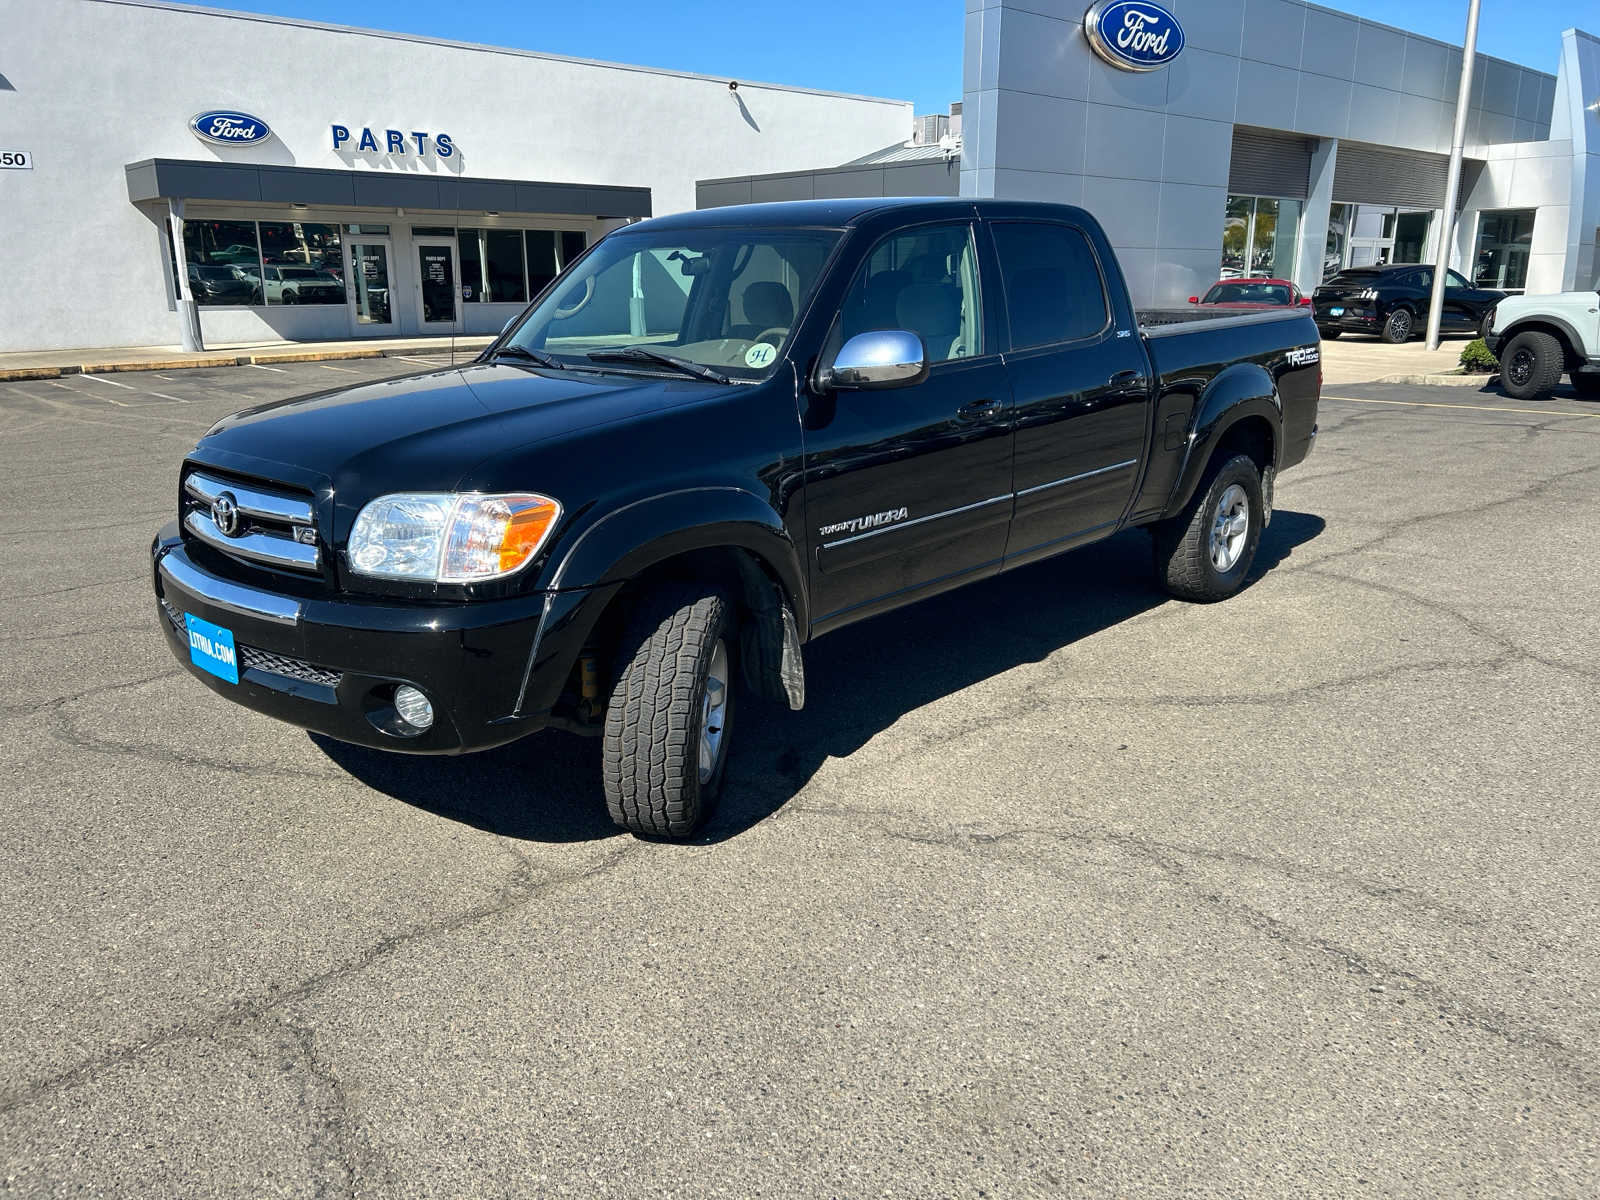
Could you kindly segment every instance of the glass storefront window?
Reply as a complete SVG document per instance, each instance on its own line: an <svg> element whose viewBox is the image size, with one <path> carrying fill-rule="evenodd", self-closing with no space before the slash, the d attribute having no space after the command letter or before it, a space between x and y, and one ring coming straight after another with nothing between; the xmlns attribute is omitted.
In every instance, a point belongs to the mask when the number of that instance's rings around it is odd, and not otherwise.
<svg viewBox="0 0 1600 1200"><path fill-rule="evenodd" d="M261 304L260 273L260 254L255 221L199 221L184 222L185 268L189 287L197 303L206 306Z"/></svg>
<svg viewBox="0 0 1600 1200"><path fill-rule="evenodd" d="M1340 203L1331 204L1328 230L1325 245L1322 278L1323 282L1330 280L1344 268L1349 235L1349 227L1352 216L1351 206Z"/></svg>
<svg viewBox="0 0 1600 1200"><path fill-rule="evenodd" d="M1418 210L1401 212L1397 215L1394 225L1394 241L1392 262L1400 263L1423 262L1433 215L1430 211Z"/></svg>
<svg viewBox="0 0 1600 1200"><path fill-rule="evenodd" d="M529 290L531 295L538 295L559 273L560 267L557 257L557 232L549 230L529 230L525 232Z"/></svg>
<svg viewBox="0 0 1600 1200"><path fill-rule="evenodd" d="M266 304L344 304L343 257L340 232L338 225L304 222L259 222L263 264L261 279Z"/></svg>
<svg viewBox="0 0 1600 1200"><path fill-rule="evenodd" d="M1295 268L1301 204L1298 200L1229 195L1225 211L1221 278L1227 279L1245 277L1270 278L1291 276Z"/></svg>
<svg viewBox="0 0 1600 1200"><path fill-rule="evenodd" d="M522 232L517 229L459 229L464 301L470 302L500 302L523 303L527 298Z"/></svg>
<svg viewBox="0 0 1600 1200"><path fill-rule="evenodd" d="M560 235L561 255L561 265L563 269L577 259L584 251L586 247L586 234L582 231L569 231L562 231Z"/></svg>
<svg viewBox="0 0 1600 1200"><path fill-rule="evenodd" d="M1477 287L1514 291L1525 290L1535 216L1534 210L1508 210L1496 212L1486 212L1481 215L1473 274Z"/></svg>

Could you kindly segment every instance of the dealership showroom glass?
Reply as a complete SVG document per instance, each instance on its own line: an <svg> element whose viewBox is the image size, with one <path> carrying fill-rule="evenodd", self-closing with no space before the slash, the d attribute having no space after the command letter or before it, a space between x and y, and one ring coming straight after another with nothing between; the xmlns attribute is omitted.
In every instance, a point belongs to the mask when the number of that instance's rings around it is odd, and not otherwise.
<svg viewBox="0 0 1600 1200"><path fill-rule="evenodd" d="M622 222L690 207L826 196L955 194L1081 203L1105 224L1139 305L1177 304L1221 278L1271 275L1309 290L1344 267L1435 260L1443 231L1447 164L1462 57L1460 47L1295 0L1247 0L1207 0L1104 0L1088 9L967 0L962 101L934 118L916 118L907 103L141 0L56 0L13 24L0 59L0 205L24 236L13 241L12 287L0 290L0 351L495 332L586 246ZM1553 73L1477 55L1452 264L1476 284L1516 293L1594 288L1600 271L1600 39L1572 28L1552 42ZM81 268L67 287L59 269L66 244Z"/></svg>

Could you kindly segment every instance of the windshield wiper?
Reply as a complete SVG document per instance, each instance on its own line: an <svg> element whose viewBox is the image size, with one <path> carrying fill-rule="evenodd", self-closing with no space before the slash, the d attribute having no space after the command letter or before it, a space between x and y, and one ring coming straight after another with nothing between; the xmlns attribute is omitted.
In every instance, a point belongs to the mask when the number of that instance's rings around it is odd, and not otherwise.
<svg viewBox="0 0 1600 1200"><path fill-rule="evenodd" d="M512 357L528 360L544 368L562 368L562 364L550 355L513 344L507 344L498 348L492 353L491 358Z"/></svg>
<svg viewBox="0 0 1600 1200"><path fill-rule="evenodd" d="M685 374L723 384L728 384L732 382L728 376L713 368L691 360L646 347L634 346L614 349L608 349L589 352L587 357L596 362L615 361L649 362L672 368Z"/></svg>

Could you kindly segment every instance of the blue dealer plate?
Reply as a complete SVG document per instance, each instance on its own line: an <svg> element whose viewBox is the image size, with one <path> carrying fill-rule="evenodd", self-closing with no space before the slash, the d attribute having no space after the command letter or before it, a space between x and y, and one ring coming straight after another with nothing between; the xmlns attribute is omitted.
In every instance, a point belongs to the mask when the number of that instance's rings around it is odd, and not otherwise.
<svg viewBox="0 0 1600 1200"><path fill-rule="evenodd" d="M206 621L189 613L184 614L192 662L203 670L236 685L239 681L234 635L230 630Z"/></svg>
<svg viewBox="0 0 1600 1200"><path fill-rule="evenodd" d="M1336 317L1344 316L1345 310L1343 307L1333 307L1329 309L1329 315Z"/></svg>

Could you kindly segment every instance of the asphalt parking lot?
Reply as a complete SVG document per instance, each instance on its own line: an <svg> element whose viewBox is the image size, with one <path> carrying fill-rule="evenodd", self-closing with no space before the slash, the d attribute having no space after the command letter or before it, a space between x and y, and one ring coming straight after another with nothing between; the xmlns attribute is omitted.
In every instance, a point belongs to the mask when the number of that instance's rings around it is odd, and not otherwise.
<svg viewBox="0 0 1600 1200"><path fill-rule="evenodd" d="M1339 386L1324 403L1317 454L1283 479L1253 586L1226 605L1190 607L1156 593L1139 533L833 635L807 647L809 706L799 715L746 707L723 809L702 842L667 846L620 836L604 818L593 743L551 733L476 759L410 761L339 747L222 702L182 673L162 642L147 581L147 542L172 509L180 456L216 417L251 402L427 366L393 359L0 383L0 644L0 859L0 1195L473 1197L1592 1196L1600 1193L1600 734L1600 407L1564 392L1541 406L1465 389Z"/></svg>

